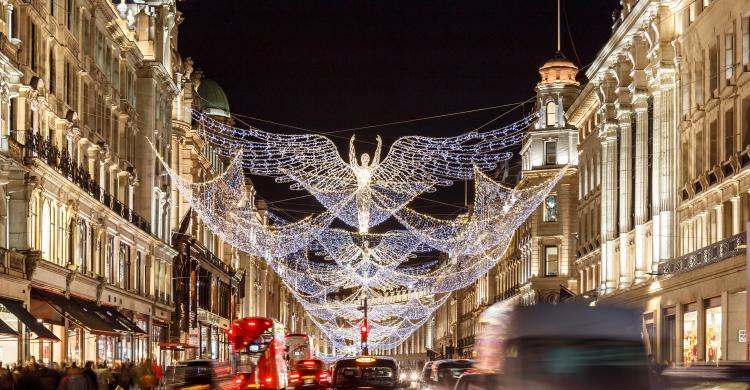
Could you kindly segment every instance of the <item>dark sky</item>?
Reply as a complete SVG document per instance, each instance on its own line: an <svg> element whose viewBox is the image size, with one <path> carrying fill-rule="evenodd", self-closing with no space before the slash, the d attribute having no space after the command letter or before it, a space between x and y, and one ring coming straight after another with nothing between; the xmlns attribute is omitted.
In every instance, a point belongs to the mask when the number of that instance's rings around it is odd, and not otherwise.
<svg viewBox="0 0 750 390"><path fill-rule="evenodd" d="M250 119L242 115L325 132L520 102L533 96L539 66L555 54L556 0L432 1L411 0L333 1L188 0L177 4L185 19L180 28L180 52L193 58L196 66L221 85L228 95L233 114L255 126L275 132L303 132ZM563 53L580 66L588 65L611 33L611 15L619 0L563 0ZM436 136L453 135L472 130L503 113L506 107L471 114L357 131L359 151L371 148L376 133L384 137L384 152L395 138L409 134ZM304 194L285 191L271 181L255 179L260 195L272 201ZM433 199L448 203L463 204L463 184L438 192ZM304 199L274 204L289 210L307 211L315 208L312 200ZM495 124L507 124L533 108L528 104L499 119ZM352 132L336 133L342 150ZM419 207L438 206L436 202L428 201Z"/></svg>

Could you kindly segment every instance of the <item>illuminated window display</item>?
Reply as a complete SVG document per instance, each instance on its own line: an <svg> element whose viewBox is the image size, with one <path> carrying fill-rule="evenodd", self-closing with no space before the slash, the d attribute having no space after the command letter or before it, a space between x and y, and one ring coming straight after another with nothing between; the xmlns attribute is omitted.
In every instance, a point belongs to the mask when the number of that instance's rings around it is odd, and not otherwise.
<svg viewBox="0 0 750 390"><path fill-rule="evenodd" d="M722 319L721 306L714 306L706 309L706 327L705 342L706 344L705 349L706 353L705 360L708 362L715 362L722 358L721 343L721 337Z"/></svg>
<svg viewBox="0 0 750 390"><path fill-rule="evenodd" d="M697 311L693 310L684 313L683 318L683 355L684 363L687 364L697 361L698 330L698 320Z"/></svg>

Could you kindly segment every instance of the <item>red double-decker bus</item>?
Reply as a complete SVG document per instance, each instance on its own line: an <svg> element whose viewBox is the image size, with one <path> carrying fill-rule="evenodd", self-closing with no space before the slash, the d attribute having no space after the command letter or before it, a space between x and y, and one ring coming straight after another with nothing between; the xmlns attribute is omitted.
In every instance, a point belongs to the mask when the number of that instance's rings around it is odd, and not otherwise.
<svg viewBox="0 0 750 390"><path fill-rule="evenodd" d="M284 389L287 385L288 377L285 359L285 329L284 325L270 318L256 317L249 317L234 321L227 331L232 348L233 354L234 369L236 374L235 381L239 389Z"/></svg>

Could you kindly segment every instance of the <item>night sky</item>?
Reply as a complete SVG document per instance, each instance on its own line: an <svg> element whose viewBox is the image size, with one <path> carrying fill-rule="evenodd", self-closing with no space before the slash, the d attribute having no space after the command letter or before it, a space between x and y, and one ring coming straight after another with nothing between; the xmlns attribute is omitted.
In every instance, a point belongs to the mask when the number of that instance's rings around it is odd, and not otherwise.
<svg viewBox="0 0 750 390"><path fill-rule="evenodd" d="M509 123L534 109L531 102L506 113L509 108L498 108L465 115L351 131L341 130L449 113L521 102L533 96L539 67L556 52L556 0L505 0L462 2L454 1L332 1L187 0L177 4L185 19L180 28L180 51L183 57L192 57L196 66L225 89L235 119L269 131L292 133L305 132L291 126L322 132L339 132L333 135L343 155L351 134L357 133L357 153L372 152L375 135L380 134L384 140L383 154L397 137L407 135L446 136L470 131L505 113L485 130ZM611 33L612 11L619 5L619 0L563 0L563 53L580 67L588 66ZM253 178L260 196L267 199L281 214L294 216L320 209L310 197L283 202L278 200L305 194L288 191L281 185L264 178ZM463 211L464 184L458 184L429 195L413 206L440 216ZM252 118L282 123L290 126L272 125ZM440 203L457 204L451 208Z"/></svg>

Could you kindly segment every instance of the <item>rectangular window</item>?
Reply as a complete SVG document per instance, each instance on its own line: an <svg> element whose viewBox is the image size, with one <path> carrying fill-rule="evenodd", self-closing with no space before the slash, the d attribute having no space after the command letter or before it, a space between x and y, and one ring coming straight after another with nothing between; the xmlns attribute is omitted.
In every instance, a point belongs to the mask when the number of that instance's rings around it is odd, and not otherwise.
<svg viewBox="0 0 750 390"><path fill-rule="evenodd" d="M701 127L696 130L695 138L694 147L695 145L694 154L694 173L696 177L704 172L703 164L704 148L704 138L703 132Z"/></svg>
<svg viewBox="0 0 750 390"><path fill-rule="evenodd" d="M74 1L72 0L67 0L66 9L66 26L68 30L72 30L73 24L73 18L75 10L74 7Z"/></svg>
<svg viewBox="0 0 750 390"><path fill-rule="evenodd" d="M544 222L557 222L557 195L549 195L546 199L544 205Z"/></svg>
<svg viewBox="0 0 750 390"><path fill-rule="evenodd" d="M139 251L137 251L136 256L135 279L135 285L136 291L140 294L144 293L142 288L143 284L141 279L142 267L142 253Z"/></svg>
<svg viewBox="0 0 750 390"><path fill-rule="evenodd" d="M750 17L743 17L742 20L742 64L746 66L750 61Z"/></svg>
<svg viewBox="0 0 750 390"><path fill-rule="evenodd" d="M38 72L37 63L37 35L36 26L32 23L29 24L30 32L29 52L30 54L30 65L33 72Z"/></svg>
<svg viewBox="0 0 750 390"><path fill-rule="evenodd" d="M121 243L120 245L119 262L120 260L119 266L120 270L119 272L120 284L121 288L127 290L131 290L131 269L130 248L127 244Z"/></svg>
<svg viewBox="0 0 750 390"><path fill-rule="evenodd" d="M50 93L55 94L56 92L56 68L54 52L54 48L50 48L49 57L49 89Z"/></svg>
<svg viewBox="0 0 750 390"><path fill-rule="evenodd" d="M556 147L556 141L545 141L544 145L545 161L545 165L553 165L557 164Z"/></svg>
<svg viewBox="0 0 750 390"><path fill-rule="evenodd" d="M743 142L741 149L744 150L746 146L750 145L750 97L745 97L742 101L742 114L741 112L742 120L742 130L741 128Z"/></svg>
<svg viewBox="0 0 750 390"><path fill-rule="evenodd" d="M707 300L706 303L705 333L705 362L718 362L719 359L723 358L721 349L722 335L722 326L721 297L717 297Z"/></svg>
<svg viewBox="0 0 750 390"><path fill-rule="evenodd" d="M545 270L545 276L557 276L559 269L559 259L558 252L559 250L557 246L544 246Z"/></svg>
<svg viewBox="0 0 750 390"><path fill-rule="evenodd" d="M55 16L56 12L55 8L56 8L55 0L49 0L50 10L50 15Z"/></svg>
<svg viewBox="0 0 750 390"><path fill-rule="evenodd" d="M107 242L107 252L105 268L105 279L111 284L115 284L115 268L114 264L115 262L115 258L114 237L110 235Z"/></svg>
<svg viewBox="0 0 750 390"><path fill-rule="evenodd" d="M734 63L734 34L730 32L725 34L725 71L725 79L730 83L733 77Z"/></svg>
<svg viewBox="0 0 750 390"><path fill-rule="evenodd" d="M734 147L735 129L734 123L735 121L734 116L734 111L735 110L731 109L725 112L724 125L724 145L725 149L724 152L725 158L729 158L735 151Z"/></svg>
<svg viewBox="0 0 750 390"><path fill-rule="evenodd" d="M90 23L91 23L89 19L84 17L83 21L82 30L82 37L81 41L82 49L84 55L91 55L91 42Z"/></svg>
<svg viewBox="0 0 750 390"><path fill-rule="evenodd" d="M709 170L719 163L718 154L719 143L719 139L717 121L715 120L710 123L709 132L709 163L710 165Z"/></svg>
<svg viewBox="0 0 750 390"><path fill-rule="evenodd" d="M718 51L715 44L710 47L709 52L709 93L711 98L715 97L717 93L718 89Z"/></svg>
<svg viewBox="0 0 750 390"><path fill-rule="evenodd" d="M704 73L704 65L705 64L701 63L696 66L695 73L694 85L695 91L695 100L696 106L705 103L704 89L705 81L703 77Z"/></svg>
<svg viewBox="0 0 750 390"><path fill-rule="evenodd" d="M686 364L690 364L697 361L698 357L698 322L697 303L692 303L685 306L685 311L683 315L683 362Z"/></svg>
<svg viewBox="0 0 750 390"><path fill-rule="evenodd" d="M684 81L680 84L682 88L682 115L684 119L689 113L690 107L690 88L691 84L690 79L691 74L689 71L683 74Z"/></svg>

